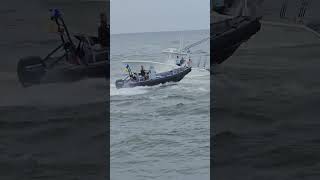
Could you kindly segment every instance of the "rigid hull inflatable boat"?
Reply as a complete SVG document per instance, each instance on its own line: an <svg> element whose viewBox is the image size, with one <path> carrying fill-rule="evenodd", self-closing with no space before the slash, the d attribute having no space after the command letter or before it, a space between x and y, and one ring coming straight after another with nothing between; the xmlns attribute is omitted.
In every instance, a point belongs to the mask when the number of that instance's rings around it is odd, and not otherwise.
<svg viewBox="0 0 320 180"><path fill-rule="evenodd" d="M147 78L140 76L128 76L124 79L117 80L115 84L117 89L122 88L129 88L139 86L152 86L169 82L177 82L181 80L190 72L191 72L191 67L184 66L179 68L173 69L169 71L164 72L155 74L152 76L149 72L148 78Z"/></svg>
<svg viewBox="0 0 320 180"><path fill-rule="evenodd" d="M26 87L38 84L63 81L65 80L70 81L78 80L87 77L102 77L109 78L109 48L100 46L98 37L90 36L82 34L71 36L59 10L55 9L56 10L51 10L52 14L51 19L57 26L58 32L60 36L61 44L51 51L47 56L43 58L36 56L25 57L20 59L17 66L17 72L19 80L24 87ZM74 43L76 40L78 43Z"/></svg>

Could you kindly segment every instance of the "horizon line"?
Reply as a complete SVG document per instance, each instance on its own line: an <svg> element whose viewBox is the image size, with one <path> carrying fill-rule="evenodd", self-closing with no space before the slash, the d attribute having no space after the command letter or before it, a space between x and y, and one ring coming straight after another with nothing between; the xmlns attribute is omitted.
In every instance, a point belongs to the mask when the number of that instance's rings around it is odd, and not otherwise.
<svg viewBox="0 0 320 180"><path fill-rule="evenodd" d="M116 35L131 34L135 34L150 33L154 33L169 32L174 32L189 31L199 31L206 30L210 30L210 28L206 29L198 29L182 30L171 30L157 31L153 31L137 32L131 32L115 33L110 33L110 35Z"/></svg>

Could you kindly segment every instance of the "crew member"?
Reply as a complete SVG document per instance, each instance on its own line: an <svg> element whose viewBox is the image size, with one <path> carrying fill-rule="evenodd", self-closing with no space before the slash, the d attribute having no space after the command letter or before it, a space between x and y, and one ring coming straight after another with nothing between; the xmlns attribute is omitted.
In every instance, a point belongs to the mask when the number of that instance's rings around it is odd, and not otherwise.
<svg viewBox="0 0 320 180"><path fill-rule="evenodd" d="M181 65L180 62L179 56L177 56L176 63L176 65L180 66Z"/></svg>
<svg viewBox="0 0 320 180"><path fill-rule="evenodd" d="M185 59L182 57L180 61L180 67L185 61Z"/></svg>
<svg viewBox="0 0 320 180"><path fill-rule="evenodd" d="M141 67L140 75L145 78L146 74L143 66L142 64Z"/></svg>
<svg viewBox="0 0 320 180"><path fill-rule="evenodd" d="M138 77L137 72L136 74L135 72L133 76L135 77L132 79L136 80L138 79Z"/></svg>
<svg viewBox="0 0 320 180"><path fill-rule="evenodd" d="M191 67L192 63L191 58L189 58L188 65L188 67Z"/></svg>
<svg viewBox="0 0 320 180"><path fill-rule="evenodd" d="M136 76L134 74L130 74L130 78L133 80L136 80Z"/></svg>

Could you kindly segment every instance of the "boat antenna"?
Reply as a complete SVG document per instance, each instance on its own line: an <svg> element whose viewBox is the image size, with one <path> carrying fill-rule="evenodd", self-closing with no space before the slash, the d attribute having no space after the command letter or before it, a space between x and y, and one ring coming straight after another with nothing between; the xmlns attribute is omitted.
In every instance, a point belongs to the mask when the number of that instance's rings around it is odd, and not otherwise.
<svg viewBox="0 0 320 180"><path fill-rule="evenodd" d="M179 49L180 53L182 52L183 44L183 38L181 34L180 35L180 45Z"/></svg>
<svg viewBox="0 0 320 180"><path fill-rule="evenodd" d="M187 46L182 49L182 51L187 51L191 48L205 42L206 41L210 39L210 37L206 37L206 38L200 40Z"/></svg>

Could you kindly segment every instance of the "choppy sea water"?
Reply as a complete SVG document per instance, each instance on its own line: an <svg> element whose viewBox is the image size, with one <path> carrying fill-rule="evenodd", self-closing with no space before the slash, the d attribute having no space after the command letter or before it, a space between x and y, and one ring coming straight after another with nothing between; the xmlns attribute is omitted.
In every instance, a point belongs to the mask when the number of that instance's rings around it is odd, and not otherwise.
<svg viewBox="0 0 320 180"><path fill-rule="evenodd" d="M115 180L122 179L209 179L209 161L210 157L209 150L210 146L209 131L210 123L209 119L210 113L210 78L208 72L194 70L181 81L176 83L171 83L150 87L141 87L122 89L116 89L114 84L115 80L123 77L124 73L122 60L128 59L133 60L148 60L160 62L166 62L165 56L160 52L164 49L171 47L179 47L181 36L186 45L206 37L209 35L209 30L204 30L200 31L167 32L111 35L111 64L110 99L111 121L111 131L110 135L111 141L111 179ZM199 54L209 54L209 41L192 49L194 53L193 63L196 64L197 60Z"/></svg>
<svg viewBox="0 0 320 180"><path fill-rule="evenodd" d="M319 158L318 154L319 146L319 112L318 108L320 100L319 92L320 86L319 78L313 78L319 76L320 41L314 34L301 28L273 26L263 24L261 30L235 52L233 56L223 63L216 67L213 84L214 88L213 104L214 126L214 179L255 179L319 179Z"/></svg>

